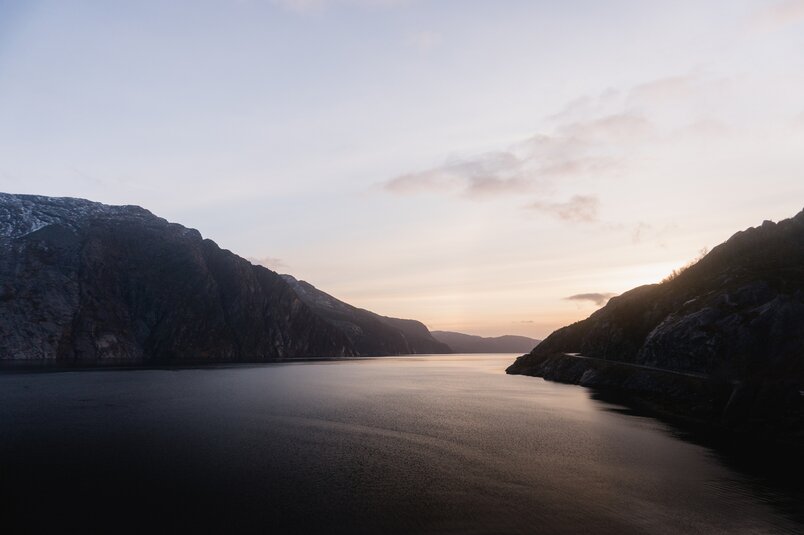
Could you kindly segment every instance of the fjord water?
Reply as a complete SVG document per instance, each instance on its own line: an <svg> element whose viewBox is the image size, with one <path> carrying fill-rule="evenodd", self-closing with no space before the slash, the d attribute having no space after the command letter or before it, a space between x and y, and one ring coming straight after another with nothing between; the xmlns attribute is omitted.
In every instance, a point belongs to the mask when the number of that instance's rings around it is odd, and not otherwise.
<svg viewBox="0 0 804 535"><path fill-rule="evenodd" d="M774 503L775 497L723 463L707 448L679 439L667 426L653 419L629 415L593 398L584 388L503 374L513 355L450 355L201 368L0 373L0 487L4 524L20 532L44 530L162 531L296 533L563 533L794 532L801 528Z"/></svg>

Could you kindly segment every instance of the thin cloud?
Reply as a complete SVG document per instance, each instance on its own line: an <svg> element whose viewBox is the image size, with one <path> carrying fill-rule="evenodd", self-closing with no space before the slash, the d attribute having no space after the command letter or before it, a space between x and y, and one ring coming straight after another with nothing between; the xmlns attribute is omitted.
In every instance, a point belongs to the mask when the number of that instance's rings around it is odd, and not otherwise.
<svg viewBox="0 0 804 535"><path fill-rule="evenodd" d="M693 75L682 75L678 76L666 77L654 80L635 86L630 92L628 98L630 102L635 103L663 104L669 101L688 99L693 97L698 93L700 81L698 77Z"/></svg>
<svg viewBox="0 0 804 535"><path fill-rule="evenodd" d="M440 169L436 168L426 171L401 175L387 182L383 185L384 189L389 192L403 195L434 192L453 192L460 189L464 186L462 178L451 172L450 168Z"/></svg>
<svg viewBox="0 0 804 535"><path fill-rule="evenodd" d="M642 139L653 133L653 124L645 118L637 114L624 112L610 115L589 121L581 121L568 124L559 128L559 132L563 138L589 144L596 143L629 142Z"/></svg>
<svg viewBox="0 0 804 535"><path fill-rule="evenodd" d="M560 126L554 135L537 134L503 151L491 152L455 161L421 171L400 175L383 183L383 189L392 194L446 193L472 198L527 193L545 187L555 179L583 177L595 177L620 171L625 165L623 158L611 154L610 148L638 142L650 135L653 129L649 121L638 115L622 113L583 122L578 121Z"/></svg>
<svg viewBox="0 0 804 535"><path fill-rule="evenodd" d="M501 178L493 176L482 176L471 179L465 191L465 195L472 197L483 197L523 192L529 190L531 187L527 180L521 177Z"/></svg>
<svg viewBox="0 0 804 535"><path fill-rule="evenodd" d="M594 99L588 95L584 95L568 102L562 110L554 114L547 116L548 120L558 121L563 122L577 117L578 116L586 116L595 109L596 103Z"/></svg>
<svg viewBox="0 0 804 535"><path fill-rule="evenodd" d="M713 139L728 134L728 128L709 115L686 109L703 96L709 98L723 86L724 80L708 80L692 74L659 78L636 85L627 90L607 89L596 96L584 96L570 102L559 112L547 118L549 131L538 133L502 150L448 161L427 169L401 174L380 184L386 193L404 195L431 194L477 199L510 195L530 195L537 191L543 199L528 208L552 214L565 221L588 222L597 220L598 203L596 197L576 196L565 203L543 198L547 192L561 191L570 185L597 183L604 179L624 175L632 165L644 164L643 154L661 145L694 138ZM667 109L670 104L683 106L678 110L674 109L669 121ZM693 121L687 122L691 112Z"/></svg>
<svg viewBox="0 0 804 535"><path fill-rule="evenodd" d="M765 7L755 12L751 20L753 28L762 31L774 31L795 24L804 22L804 0L785 0Z"/></svg>
<svg viewBox="0 0 804 535"><path fill-rule="evenodd" d="M573 100L566 104L562 110L554 114L548 115L546 119L553 122L564 123L585 119L598 113L602 110L609 109L621 105L622 91L612 88L607 88L596 96L584 95Z"/></svg>
<svg viewBox="0 0 804 535"><path fill-rule="evenodd" d="M595 196L587 195L577 195L565 202L536 202L532 203L526 207L527 209L542 212L553 216L561 220L569 222L590 223L598 220L599 199Z"/></svg>
<svg viewBox="0 0 804 535"><path fill-rule="evenodd" d="M539 174L544 177L567 177L583 175L593 175L610 174L620 171L624 166L620 159L601 157L581 157L573 160L568 160L549 165L546 165L539 170Z"/></svg>
<svg viewBox="0 0 804 535"><path fill-rule="evenodd" d="M471 159L456 161L420 172L405 174L384 183L383 188L389 192L399 194L438 193L456 193L469 197L481 197L526 191L532 186L526 178L523 168L526 162L511 152L494 152L480 155Z"/></svg>
<svg viewBox="0 0 804 535"><path fill-rule="evenodd" d="M692 121L692 123L710 120L714 120L726 97L736 89L734 80L724 77L714 77L699 73L688 74L659 78L633 87L626 95L623 106L632 111L636 110L650 114L655 118L663 116L666 122L676 128L680 127L680 122Z"/></svg>
<svg viewBox="0 0 804 535"><path fill-rule="evenodd" d="M730 126L719 120L708 118L704 118L691 123L673 133L677 136L687 137L692 136L703 138L711 138L722 137L730 134L731 130Z"/></svg>
<svg viewBox="0 0 804 535"><path fill-rule="evenodd" d="M443 39L442 35L433 31L418 31L407 36L405 43L409 46L421 52L427 52L437 47L442 43Z"/></svg>
<svg viewBox="0 0 804 535"><path fill-rule="evenodd" d="M619 294L613 293L583 293L574 295L564 298L565 300L587 302L591 302L598 306L604 306L610 299Z"/></svg>

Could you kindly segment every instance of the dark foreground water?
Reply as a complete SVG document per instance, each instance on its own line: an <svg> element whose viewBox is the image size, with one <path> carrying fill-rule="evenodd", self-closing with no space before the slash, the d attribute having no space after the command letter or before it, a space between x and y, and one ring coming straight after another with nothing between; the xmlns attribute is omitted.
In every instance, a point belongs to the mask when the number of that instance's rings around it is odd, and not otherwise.
<svg viewBox="0 0 804 535"><path fill-rule="evenodd" d="M0 374L0 502L3 531L85 532L89 530L158 532L353 533L738 533L801 532L801 526L789 518L790 496L781 496L724 463L707 448L677 438L663 423L614 411L614 406L592 399L586 389L502 373L512 355L418 357L172 370L112 370Z"/></svg>

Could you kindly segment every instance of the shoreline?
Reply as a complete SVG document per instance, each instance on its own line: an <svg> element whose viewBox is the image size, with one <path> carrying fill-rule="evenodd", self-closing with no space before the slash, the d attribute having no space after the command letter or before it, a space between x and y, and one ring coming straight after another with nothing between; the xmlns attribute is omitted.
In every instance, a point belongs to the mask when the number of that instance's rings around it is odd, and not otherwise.
<svg viewBox="0 0 804 535"><path fill-rule="evenodd" d="M706 375L659 369L622 362L588 358L569 354L560 354L542 358L523 367L519 359L506 370L507 374L538 377L550 381L581 386L589 389L595 399L618 404L671 425L680 431L707 438L706 442L766 448L775 447L799 451L804 445L804 429L800 424L804 406L804 399L797 385L776 381L760 380L750 383L714 378Z"/></svg>
<svg viewBox="0 0 804 535"><path fill-rule="evenodd" d="M20 360L14 360L0 361L0 373L49 372L96 371L113 370L167 370L190 369L215 369L235 367L249 367L258 365L327 362L345 362L384 359L412 359L424 357L457 357L493 355L519 355L517 353L417 353L415 354L337 357L301 357L268 359L248 361L153 361L141 363L134 363L130 361L108 361L99 363L65 362L54 359Z"/></svg>

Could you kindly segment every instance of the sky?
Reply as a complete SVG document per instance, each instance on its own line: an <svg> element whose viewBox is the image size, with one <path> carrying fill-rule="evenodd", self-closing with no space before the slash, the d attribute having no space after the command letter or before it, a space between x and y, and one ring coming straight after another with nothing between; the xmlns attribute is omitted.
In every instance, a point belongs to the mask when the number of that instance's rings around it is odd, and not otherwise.
<svg viewBox="0 0 804 535"><path fill-rule="evenodd" d="M225 248L281 273L290 273L347 302L386 315L419 319L431 328L485 335L519 334L541 338L562 325L585 318L614 295L656 281L743 228L790 217L804 207L804 0L650 1L366 0L0 1L0 191L86 198L107 204L138 204L165 218L192 227Z"/></svg>

